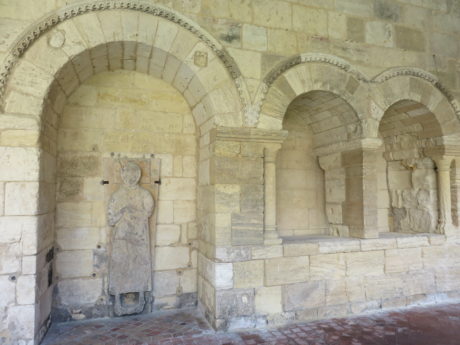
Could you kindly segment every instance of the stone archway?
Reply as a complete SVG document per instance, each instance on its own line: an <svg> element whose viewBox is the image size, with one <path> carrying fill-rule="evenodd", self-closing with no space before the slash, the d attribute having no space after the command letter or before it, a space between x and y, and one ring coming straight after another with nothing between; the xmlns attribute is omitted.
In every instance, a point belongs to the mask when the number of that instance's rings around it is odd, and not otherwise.
<svg viewBox="0 0 460 345"><path fill-rule="evenodd" d="M35 262L35 267L18 274L18 280L29 282L35 291L21 301L21 316L26 324L17 327L19 333L11 336L19 338L40 340L49 325L49 316L52 299L52 285L47 278L52 276L55 190L56 140L59 117L69 97L85 80L100 72L120 69L133 70L161 78L179 91L190 106L198 132L203 139L198 142L202 153L209 151L209 142L205 138L214 126L240 126L242 122L242 89L239 72L220 46L208 35L183 18L163 8L150 5L146 7L129 5L122 1L114 1L88 5L81 4L69 7L50 16L43 28L38 23L39 30L36 34L25 33L28 43L18 42L17 47L26 47L14 51L7 67L7 82L3 95L2 127L10 134L0 149L2 158L1 181L8 182L6 197L14 207L7 209L5 215L13 225L27 221L27 230L18 246L12 246L10 259L18 263L18 273L20 261ZM209 184L209 155L203 154L199 162L199 190ZM211 199L202 199L204 209ZM213 231L208 225L207 231Z"/></svg>
<svg viewBox="0 0 460 345"><path fill-rule="evenodd" d="M332 92L324 91L310 91L295 98L287 108L283 121L283 129L288 131L288 136L282 144L277 156L277 197L278 205L277 210L278 230L281 236L298 237L316 235L323 235L348 236L349 232L342 216L342 203L346 202L346 187L342 164L338 160L335 165L325 163L324 151L328 151L329 155L333 153L331 149L346 146L347 142L355 140L360 137L359 120L353 108L342 98Z"/></svg>
<svg viewBox="0 0 460 345"><path fill-rule="evenodd" d="M438 81L436 77L422 70L407 68L392 68L375 77L370 100L373 118L380 126L372 126L371 136L383 135L389 138L401 138L408 135L416 139L417 144L413 149L420 152L425 161L408 165L413 172L428 171L435 166L437 182L432 187L437 195L437 200L433 201L437 206L430 216L439 218L431 221L430 231L446 234L453 232L451 209L451 163L459 153L458 145L456 144L460 128L458 103L450 94L448 90ZM396 113L404 122L398 125L395 117L390 115ZM391 126L403 127L393 132ZM408 113L412 114L409 119L402 119ZM405 109L409 112L398 112L398 109ZM413 124L406 128L405 124ZM414 146L415 142L408 146Z"/></svg>
<svg viewBox="0 0 460 345"><path fill-rule="evenodd" d="M317 138L323 137L323 143L319 139L315 152L318 157L321 168L325 171L326 185L334 188L332 183L337 184L336 177L338 172L341 198L338 208L331 202L331 210L327 210L330 219L334 218L334 226L333 233L340 236L367 237L376 237L376 213L373 212L377 205L371 200L375 186L369 179L362 179L363 171L373 166L372 152L381 144L379 140L369 140L367 120L369 87L366 82L367 78L342 59L330 55L314 54L304 54L282 63L267 75L259 93L260 115L257 126L264 129L281 129L284 116L291 102L301 95L311 92L323 92L334 95L333 100L345 104L344 108L350 116L344 122L339 113L330 118L339 122L335 129L330 128L325 130L323 134L316 134Z"/></svg>
<svg viewBox="0 0 460 345"><path fill-rule="evenodd" d="M407 68L394 68L386 71L376 76L372 79L371 98L371 107L372 117L379 123L386 110L399 101L408 100L419 103L427 108L435 116L441 127L442 132L442 136L447 136L458 132L460 128L459 120L460 112L457 102L439 81L436 77L422 70ZM371 136L376 136L378 128L374 127Z"/></svg>
<svg viewBox="0 0 460 345"><path fill-rule="evenodd" d="M294 98L312 91L325 91L334 93L350 104L360 118L364 118L367 110L366 100L368 95L368 88L365 82L367 77L355 70L347 62L337 57L323 54L303 54L283 62L268 73L258 91L255 103L260 109L260 115L256 126L260 128L280 129L282 125L282 120L287 108Z"/></svg>

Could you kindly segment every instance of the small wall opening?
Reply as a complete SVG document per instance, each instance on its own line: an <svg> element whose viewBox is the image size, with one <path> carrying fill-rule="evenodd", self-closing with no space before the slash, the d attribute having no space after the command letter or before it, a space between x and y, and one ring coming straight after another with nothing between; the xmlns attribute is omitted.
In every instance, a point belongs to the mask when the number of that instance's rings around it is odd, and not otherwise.
<svg viewBox="0 0 460 345"><path fill-rule="evenodd" d="M385 218L385 212L388 216L388 228L382 226L379 230L383 232L388 231L407 233L428 233L436 231L438 216L437 185L435 162L425 154L425 148L429 147L435 139L442 135L441 129L435 116L423 105L414 101L404 100L393 105L385 112L379 127L379 135L384 141L383 159L379 157L379 188L378 199L380 220Z"/></svg>

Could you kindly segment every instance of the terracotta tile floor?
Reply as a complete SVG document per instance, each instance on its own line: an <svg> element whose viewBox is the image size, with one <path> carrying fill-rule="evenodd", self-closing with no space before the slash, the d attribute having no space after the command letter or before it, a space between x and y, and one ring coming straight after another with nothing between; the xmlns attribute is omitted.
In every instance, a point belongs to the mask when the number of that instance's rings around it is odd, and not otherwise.
<svg viewBox="0 0 460 345"><path fill-rule="evenodd" d="M460 345L460 304L451 304L413 308L402 311L383 312L362 316L294 324L273 329L223 333L211 330L205 321L193 311L185 311L110 319L104 319L58 324L52 326L42 345L172 345L227 345L286 344L299 345L405 345Z"/></svg>

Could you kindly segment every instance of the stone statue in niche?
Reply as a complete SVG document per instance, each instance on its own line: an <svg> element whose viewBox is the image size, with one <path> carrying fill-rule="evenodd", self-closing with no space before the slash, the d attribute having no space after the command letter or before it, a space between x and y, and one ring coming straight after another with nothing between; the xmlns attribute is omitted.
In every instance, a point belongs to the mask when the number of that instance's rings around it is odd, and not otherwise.
<svg viewBox="0 0 460 345"><path fill-rule="evenodd" d="M141 170L139 166L133 162L129 162L121 168L122 186L113 194L108 204L107 217L109 225L114 227L112 234L112 249L110 259L109 282L109 294L114 296L114 313L119 316L143 312L146 302L146 297L152 290L152 275L149 228L149 220L154 208L154 201L150 192L139 185Z"/></svg>

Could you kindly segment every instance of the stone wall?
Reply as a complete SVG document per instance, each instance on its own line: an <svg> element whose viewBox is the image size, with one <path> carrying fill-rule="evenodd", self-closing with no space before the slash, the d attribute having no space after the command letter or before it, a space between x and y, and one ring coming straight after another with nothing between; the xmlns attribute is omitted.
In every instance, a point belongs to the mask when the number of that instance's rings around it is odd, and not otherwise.
<svg viewBox="0 0 460 345"><path fill-rule="evenodd" d="M76 309L76 318L91 314L80 303L64 306L59 292L72 283L96 285L89 307L104 293L104 254L107 235L101 208L103 203L94 192L104 187L95 184L103 174L104 159L111 160L110 152L122 152L142 161L151 153L161 154L162 166L170 169L161 187L169 193L182 195L187 186L174 185L173 180L196 180L196 233L192 222L174 219L177 210L189 210L189 200L160 199L158 219L166 237L160 239L157 273L167 285L156 286L158 308L180 305L188 292L194 293L192 281L197 274L199 304L216 328L260 326L294 320L305 320L458 297L458 229L452 219L458 219L457 166L451 163L460 156L459 55L460 48L459 3L447 0L329 0L179 1L13 0L0 3L0 234L0 343L37 344L48 326L52 300L60 310ZM282 244L277 232L276 155L288 133L282 130L286 111L299 98L298 109L315 138L314 148L325 177L325 211L332 234L356 239L324 238L316 242ZM408 159L390 154L413 154L415 146L399 151L398 144L414 129L417 134L417 159L431 159L436 170L436 203L434 195L433 170L423 175L429 177L430 225L422 230L443 234L416 236L378 235L392 228L390 190L381 169ZM122 104L128 102L139 118L166 105L144 96L148 86L178 90L172 101L166 95L168 112L180 105L194 116L181 130L195 126L197 141L181 142L193 132L171 138L178 128L170 115L156 137L139 128ZM98 175L66 176L60 172L68 154L80 164L79 155L96 156L101 168ZM108 87L84 82L93 75L100 82L109 75L119 76L123 93L113 89L101 98L93 92ZM402 99L431 112L429 116L398 111L386 117ZM67 226L68 214L86 214L86 225ZM135 72L102 73L121 69L142 73L125 85L121 80ZM197 177L188 175L189 155L197 162ZM147 74L162 80L135 86ZM86 287L73 284L70 292L83 296ZM414 174L403 171L393 182L401 183ZM97 135L101 120L113 133ZM54 282L61 285L53 299ZM379 159L385 143L385 162Z"/></svg>
<svg viewBox="0 0 460 345"><path fill-rule="evenodd" d="M156 197L156 211L151 220L151 241L154 248L153 267L154 295L154 309L176 308L196 305L197 254L196 249L196 141L194 121L188 106L179 93L166 83L153 77L129 71L118 71L98 74L81 85L69 99L60 117L57 153L56 258L55 266L57 285L55 296L53 318L57 321L112 315L107 290L109 265L108 258L111 248L111 229L106 222L106 210L109 198L120 184L120 164L127 159L134 159L141 165L142 171L141 185L150 190ZM160 168L159 195L154 190L157 173L154 169ZM160 167L153 163L154 158L160 161ZM101 185L102 180L110 181L108 185Z"/></svg>
<svg viewBox="0 0 460 345"><path fill-rule="evenodd" d="M329 225L326 218L325 207L325 194L324 173L319 166L318 161L313 149L313 134L309 126L306 126L298 114L288 110L282 127L289 132L278 153L276 164L277 168L276 174L277 178L276 184L277 190L277 223L280 236L299 236L323 234L329 234Z"/></svg>
<svg viewBox="0 0 460 345"><path fill-rule="evenodd" d="M422 235L412 236L389 233L377 239L334 239L328 238L306 241L293 241L273 246L243 246L226 250L227 257L217 264L218 273L216 280L220 285L215 293L217 298L216 319L212 319L216 327L233 328L262 327L296 321L305 321L370 312L387 308L396 308L412 305L441 302L458 299L460 286L459 274L460 248L457 240L450 240L441 235Z"/></svg>

